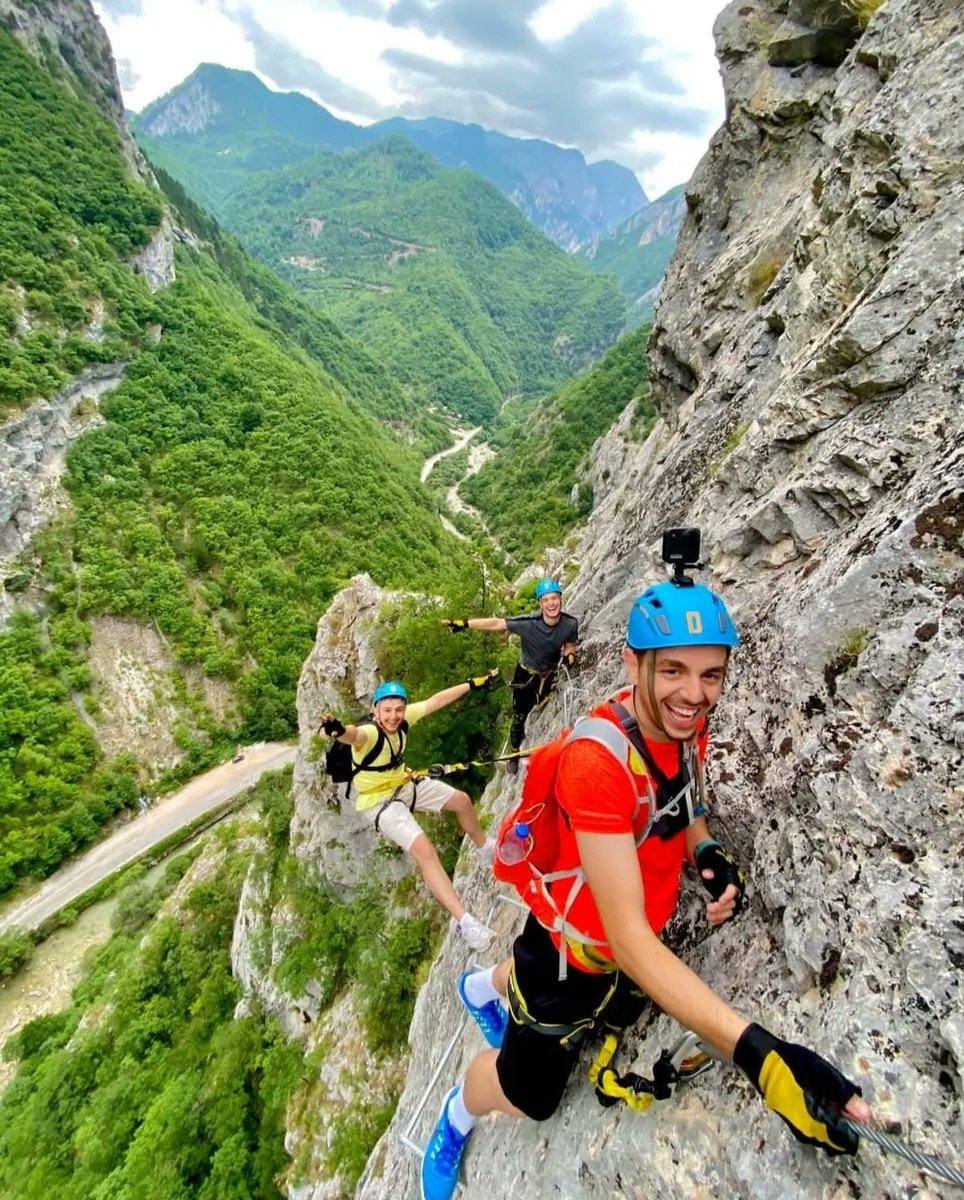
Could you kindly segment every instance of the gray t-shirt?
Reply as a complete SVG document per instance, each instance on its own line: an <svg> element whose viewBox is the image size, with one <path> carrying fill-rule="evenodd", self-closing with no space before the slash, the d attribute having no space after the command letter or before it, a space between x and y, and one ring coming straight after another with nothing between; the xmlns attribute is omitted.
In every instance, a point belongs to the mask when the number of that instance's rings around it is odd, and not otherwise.
<svg viewBox="0 0 964 1200"><path fill-rule="evenodd" d="M559 665L562 648L566 643L575 643L578 638L578 622L574 617L563 612L555 625L547 625L540 612L522 616L504 618L508 632L519 636L521 641L521 661L525 667L542 672L553 670Z"/></svg>

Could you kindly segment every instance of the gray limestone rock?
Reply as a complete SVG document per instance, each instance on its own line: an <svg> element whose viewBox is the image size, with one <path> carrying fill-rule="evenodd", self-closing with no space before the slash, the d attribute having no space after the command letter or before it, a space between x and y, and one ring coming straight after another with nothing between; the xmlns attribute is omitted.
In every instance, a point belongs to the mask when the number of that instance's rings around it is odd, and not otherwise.
<svg viewBox="0 0 964 1200"><path fill-rule="evenodd" d="M319 715L327 711L352 715L366 712L379 679L373 639L382 605L400 599L401 594L379 589L366 574L355 576L348 587L340 591L319 621L314 648L302 669L297 696L300 737L293 778L294 814L290 831L295 854L316 864L321 874L336 885L350 886L366 873L372 854L380 840L369 824L358 819L342 785L333 785L323 771L325 743L316 737ZM406 869L401 855L386 860L385 871L398 876Z"/></svg>
<svg viewBox="0 0 964 1200"><path fill-rule="evenodd" d="M118 385L123 378L125 363L91 366L49 399L39 401L0 426L0 602L0 624L6 621L15 604L21 602L20 593L15 596L3 585L3 577L34 534L48 522L54 514L66 508L68 499L59 482L63 469L66 446L87 430L103 422L97 407L99 399Z"/></svg>
<svg viewBox="0 0 964 1200"><path fill-rule="evenodd" d="M750 908L738 922L710 935L701 922L702 899L690 886L668 936L684 960L740 1011L832 1058L859 1083L883 1120L899 1120L909 1142L958 1164L964 1087L960 845L964 844L964 547L964 423L959 394L964 371L962 100L957 82L964 64L961 9L953 0L887 0L836 67L807 58L792 69L775 64L770 49L787 25L836 20L842 5L740 0L721 13L716 29L727 97L727 118L687 189L688 212L658 306L649 371L661 418L644 446L626 448L622 429L604 438L596 460L618 462L575 553L581 571L566 594L585 631L574 702L588 705L616 683L622 626L631 597L657 574L659 531L670 523L702 525L708 582L724 589L744 638L713 728L711 825L749 870ZM579 1069L557 1114L542 1125L487 1118L473 1136L464 1165L463 1197L737 1197L780 1200L863 1195L900 1200L951 1194L915 1168L866 1146L855 1162L829 1159L796 1144L735 1070L722 1066L645 1115L599 1107ZM417 1156L446 1092L482 1044L474 1028L464 1029L452 984L466 957L449 938L421 995L411 1032L412 1061L398 1112L358 1187L361 1200L417 1197ZM679 1031L666 1016L651 1016L627 1039L622 1062L646 1069ZM494 911L505 951L518 919L486 880L461 882L474 911ZM482 801L498 815L510 804L517 784L499 774ZM559 695L528 731L538 741L561 725L565 699Z"/></svg>

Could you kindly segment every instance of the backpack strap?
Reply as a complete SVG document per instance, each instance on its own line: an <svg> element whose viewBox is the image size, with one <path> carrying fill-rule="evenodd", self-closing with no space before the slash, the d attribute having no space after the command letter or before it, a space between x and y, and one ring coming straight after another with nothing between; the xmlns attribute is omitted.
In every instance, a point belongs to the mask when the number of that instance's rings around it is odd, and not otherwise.
<svg viewBox="0 0 964 1200"><path fill-rule="evenodd" d="M656 796L656 807L651 824L650 833L665 839L692 823L697 817L706 815L704 778L698 752L693 742L678 743L678 770L674 779L668 778L655 761L640 731L635 715L629 712L621 702L613 701L610 706L627 736L657 783ZM673 785L681 776L685 776L685 783L673 794ZM685 799L685 819L680 803Z"/></svg>
<svg viewBox="0 0 964 1200"><path fill-rule="evenodd" d="M627 758L627 744L634 749L640 749L622 723L618 726L608 719L600 717L586 717L576 722L566 741L566 746L577 740L591 740L603 746L623 768L630 783L634 794L638 795L636 777L630 768ZM648 835L657 813L657 796L648 782L649 812L642 833L635 838L637 847ZM648 756L643 752L642 758L649 769ZM630 718L634 725L638 734L635 718ZM660 776L656 774L657 783L661 782ZM622 713L629 717L623 708ZM613 705L614 709L622 706Z"/></svg>
<svg viewBox="0 0 964 1200"><path fill-rule="evenodd" d="M351 787L355 776L364 771L383 772L396 769L402 765L409 726L405 720L399 724L399 746L397 751L392 748L389 741L390 755L388 762L377 766L372 765L383 750L386 740L386 734L374 720L366 720L357 724L374 724L377 730L376 740L372 748L356 766L352 759L351 776L346 784L346 799L350 796Z"/></svg>
<svg viewBox="0 0 964 1200"><path fill-rule="evenodd" d="M666 789L671 782L655 761L639 729L637 718L620 701L613 701L611 707L627 737L642 758L648 770L661 788ZM678 774L682 770L684 765L682 744L678 746L679 762Z"/></svg>
<svg viewBox="0 0 964 1200"><path fill-rule="evenodd" d="M623 768L634 794L638 796L635 777L627 761L627 747L633 744L623 729L606 718L586 716L577 721L563 745L569 745L578 740L590 740L606 749ZM607 945L606 941L589 937L568 922L568 915L577 895L586 882L582 866L573 868L544 874L542 878L546 886L561 878L572 878L573 882L566 899L565 907L554 924L553 931L559 934L559 980L565 980L567 973L567 940L584 945ZM634 840L637 848L648 835L656 813L656 797L649 786L649 810L645 824Z"/></svg>

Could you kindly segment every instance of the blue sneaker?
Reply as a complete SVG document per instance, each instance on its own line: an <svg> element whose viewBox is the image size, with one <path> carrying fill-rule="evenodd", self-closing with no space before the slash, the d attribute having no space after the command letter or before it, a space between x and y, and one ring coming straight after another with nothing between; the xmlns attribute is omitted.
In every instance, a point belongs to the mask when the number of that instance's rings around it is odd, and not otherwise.
<svg viewBox="0 0 964 1200"><path fill-rule="evenodd" d="M457 1186L462 1155L469 1135L462 1135L448 1120L449 1103L457 1091L457 1086L447 1096L437 1123L423 1152L420 1175L422 1200L450 1200Z"/></svg>
<svg viewBox="0 0 964 1200"><path fill-rule="evenodd" d="M509 1016L504 1008L496 999L478 1007L471 1003L466 994L464 985L467 977L475 972L464 971L458 981L457 988L459 996L465 1008L477 1023L489 1045L493 1048L499 1049L503 1042Z"/></svg>

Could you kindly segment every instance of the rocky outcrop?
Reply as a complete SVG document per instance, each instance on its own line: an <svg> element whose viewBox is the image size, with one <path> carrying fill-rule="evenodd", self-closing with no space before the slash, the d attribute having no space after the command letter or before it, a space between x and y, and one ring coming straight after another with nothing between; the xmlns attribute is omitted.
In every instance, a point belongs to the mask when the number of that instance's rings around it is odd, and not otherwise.
<svg viewBox="0 0 964 1200"><path fill-rule="evenodd" d="M174 93L153 117L142 122L144 132L153 137L163 138L180 134L196 134L204 131L221 111L221 106L199 78L191 78Z"/></svg>
<svg viewBox="0 0 964 1200"><path fill-rule="evenodd" d="M144 276L150 291L155 292L164 288L174 282L176 276L174 256L174 246L175 238L189 244L195 240L190 231L176 229L172 221L169 209L165 209L158 229L147 244L133 259L131 264L136 272Z"/></svg>
<svg viewBox="0 0 964 1200"><path fill-rule="evenodd" d="M324 743L316 737L319 715L325 711L365 713L379 679L374 637L382 605L400 599L400 593L387 592L375 586L368 575L355 576L348 587L340 591L319 621L314 649L303 667L298 686L299 748L293 775L294 813L291 826L292 847L297 856L315 864L321 875L336 885L351 886L366 873L379 838L368 823L356 819L353 807L346 799L344 785L334 786L323 772ZM386 874L400 876L406 866L399 855L385 861Z"/></svg>
<svg viewBox="0 0 964 1200"><path fill-rule="evenodd" d="M751 903L742 919L710 936L700 919L702 900L691 888L669 938L685 960L740 1010L830 1056L858 1081L883 1120L899 1119L909 1141L946 1158L958 1157L964 1069L959 847L964 841L960 778L964 665L964 432L962 428L964 180L960 151L964 43L957 0L886 0L863 32L836 0L739 0L721 13L716 30L727 97L727 118L687 189L688 213L658 307L649 372L661 419L641 448L605 448L622 472L591 518L566 606L587 619L576 702L604 694L618 679L618 648L630 598L658 571L659 531L670 524L702 525L708 580L725 591L744 636L714 728L712 825L749 868ZM463 1195L688 1197L941 1196L940 1186L894 1157L865 1148L855 1163L830 1160L796 1144L734 1069L721 1066L645 1116L599 1107L579 1071L558 1114L540 1126L495 1118L479 1125L465 1159ZM452 984L466 957L450 938L421 997L412 1028L413 1058L399 1110L359 1186L361 1200L417 1196L416 1145L424 1143L447 1088L482 1044L474 1028L463 1032ZM678 1031L665 1016L645 1018L624 1050L623 1062L646 1070ZM486 880L459 883L473 911L494 910L504 952L517 919ZM562 697L528 731L538 741L562 722ZM503 812L515 787L498 776L483 804ZM433 1072L451 1037L453 1048L436 1081Z"/></svg>
<svg viewBox="0 0 964 1200"><path fill-rule="evenodd" d="M0 20L54 76L79 96L92 104L117 130L125 160L132 174L153 184L153 176L129 132L116 68L109 41L88 0L60 0L56 3L33 3L28 0L0 0Z"/></svg>
<svg viewBox="0 0 964 1200"><path fill-rule="evenodd" d="M103 422L97 407L100 398L122 382L125 363L92 366L48 400L40 401L0 426L0 571L5 575L0 591L0 624L8 618L17 600L14 589L18 591L27 578L9 568L11 563L24 549L33 535L68 504L68 498L59 484L67 445L87 430Z"/></svg>

